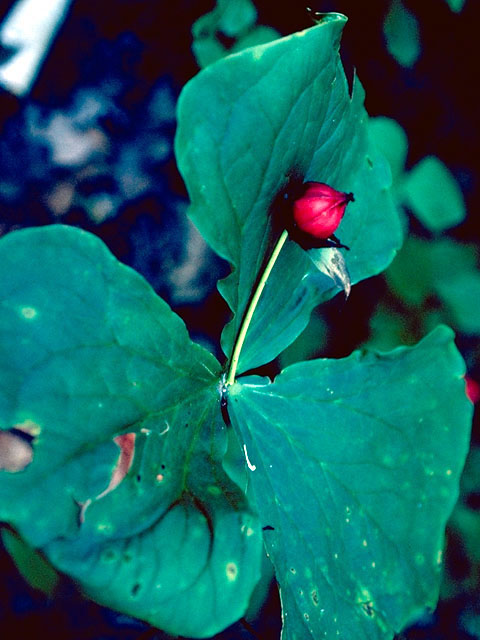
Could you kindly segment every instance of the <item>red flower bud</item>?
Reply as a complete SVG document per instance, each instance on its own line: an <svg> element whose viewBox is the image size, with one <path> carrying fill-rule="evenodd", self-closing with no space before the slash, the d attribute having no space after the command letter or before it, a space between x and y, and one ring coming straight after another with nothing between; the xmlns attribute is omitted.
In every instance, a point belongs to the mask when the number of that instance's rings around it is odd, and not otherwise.
<svg viewBox="0 0 480 640"><path fill-rule="evenodd" d="M469 400L475 405L480 399L480 385L474 379L467 375L465 376L466 394Z"/></svg>
<svg viewBox="0 0 480 640"><path fill-rule="evenodd" d="M352 193L344 193L336 190L326 184L317 182L308 182L304 185L305 193L293 203L293 218L298 229L304 233L319 239L326 239L333 235L338 227L345 212L347 204L354 199Z"/></svg>

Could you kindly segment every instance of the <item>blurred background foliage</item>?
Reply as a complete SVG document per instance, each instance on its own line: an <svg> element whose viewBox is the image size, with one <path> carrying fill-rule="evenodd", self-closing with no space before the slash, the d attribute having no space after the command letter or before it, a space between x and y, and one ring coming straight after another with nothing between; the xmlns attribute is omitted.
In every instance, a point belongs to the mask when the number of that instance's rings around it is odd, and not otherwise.
<svg viewBox="0 0 480 640"><path fill-rule="evenodd" d="M342 57L349 80L357 72L366 90L372 135L391 165L394 196L401 212L406 238L404 246L386 273L355 286L348 302L338 297L314 312L308 328L264 373L272 375L291 362L316 357L343 357L356 348L391 349L398 345L415 343L440 321L453 327L468 369L468 393L473 403L480 399L480 227L477 220L480 202L478 163L479 134L474 55L480 6L476 0L374 0L368 3L317 0L309 7L296 1L250 0L181 0L175 2L144 0L71 0L36 78L25 92L15 92L5 80L0 91L0 235L19 228L60 222L81 227L99 235L119 259L137 269L184 319L193 338L206 344L220 359L219 335L230 314L215 287L217 279L228 274L228 266L215 256L186 217L187 196L172 155L176 101L182 87L199 69L227 54L311 26L316 12L339 11L349 16L342 43ZM0 562L0 634L32 638L42 636L75 639L161 639L167 636L137 621L84 600L70 581L57 575L5 527ZM448 527L445 575L439 606L398 637L406 639L480 639L480 433L476 413L470 454L464 475L461 496ZM259 598L247 622L239 623L216 637L223 639L279 638L280 623L279 596L273 584L258 616ZM19 51L4 38L3 26L16 1L0 0L0 71Z"/></svg>

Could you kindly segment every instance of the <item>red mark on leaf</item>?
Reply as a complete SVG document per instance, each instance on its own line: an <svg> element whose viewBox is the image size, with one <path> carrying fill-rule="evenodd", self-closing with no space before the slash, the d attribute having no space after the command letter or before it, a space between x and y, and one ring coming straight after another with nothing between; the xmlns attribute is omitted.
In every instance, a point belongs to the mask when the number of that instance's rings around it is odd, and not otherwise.
<svg viewBox="0 0 480 640"><path fill-rule="evenodd" d="M114 442L120 447L120 453L117 462L112 472L111 478L107 488L93 499L89 499L85 502L80 504L79 522L83 523L85 519L85 514L88 507L94 502L104 497L111 492L120 484L127 474L132 464L134 456L136 433L127 433L114 438Z"/></svg>

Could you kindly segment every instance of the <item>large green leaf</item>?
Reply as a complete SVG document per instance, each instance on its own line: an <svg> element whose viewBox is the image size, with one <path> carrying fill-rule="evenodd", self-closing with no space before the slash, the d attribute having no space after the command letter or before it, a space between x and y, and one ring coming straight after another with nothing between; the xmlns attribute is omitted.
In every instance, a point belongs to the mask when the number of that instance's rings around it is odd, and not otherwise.
<svg viewBox="0 0 480 640"><path fill-rule="evenodd" d="M2 292L0 322L0 409L1 423L0 519L11 523L30 544L43 550L56 566L79 580L84 589L99 601L146 620L174 634L209 637L243 615L260 574L261 532L242 492L223 471L222 462L227 446L227 434L220 418L218 384L219 365L213 356L190 341L184 324L139 275L117 262L98 238L69 227L55 226L12 233L0 240L0 288ZM12 456L15 448L33 447L33 461L22 468ZM134 446L133 461L127 445ZM31 445L22 436L34 437Z"/></svg>
<svg viewBox="0 0 480 640"><path fill-rule="evenodd" d="M275 238L272 221L272 205L286 184L290 173L294 171L302 178L324 182L339 190L353 192L356 196L339 228L339 237L352 249L345 255L353 283L377 273L387 266L401 242L400 227L388 190L391 179L386 162L371 147L367 133L367 117L363 106L364 92L356 79L351 97L338 54L340 36L346 17L330 13L319 25L266 45L254 47L223 59L203 70L184 88L179 101L176 156L191 198L190 215L210 245L232 265L233 272L219 287L235 315L222 338L223 350L229 355L260 267ZM332 281L318 272L306 252L290 240L282 251L263 293L240 357L239 372L270 361L296 338L306 325L312 308L338 291Z"/></svg>
<svg viewBox="0 0 480 640"><path fill-rule="evenodd" d="M434 607L438 594L445 524L457 497L459 476L467 453L472 408L465 395L464 364L455 347L452 331L442 326L413 348L402 347L386 354L356 352L346 359L303 362L289 367L271 383L257 377L241 378L230 388L229 410L248 457L250 480L259 505L263 524L274 528L265 532L266 547L274 564L282 598L285 640L301 640L334 637L362 640L389 639L427 606Z"/></svg>

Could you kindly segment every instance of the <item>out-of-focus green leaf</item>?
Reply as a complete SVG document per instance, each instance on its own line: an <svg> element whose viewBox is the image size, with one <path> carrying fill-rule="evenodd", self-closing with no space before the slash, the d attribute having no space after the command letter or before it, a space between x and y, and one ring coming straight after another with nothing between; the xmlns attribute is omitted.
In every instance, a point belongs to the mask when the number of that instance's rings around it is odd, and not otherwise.
<svg viewBox="0 0 480 640"><path fill-rule="evenodd" d="M367 349L372 349L383 352L391 350L399 346L413 343L412 337L406 316L389 308L386 304L379 305L370 320L370 335L366 345Z"/></svg>
<svg viewBox="0 0 480 640"><path fill-rule="evenodd" d="M198 64L202 68L231 53L235 53L245 48L262 44L269 42L279 37L278 32L271 27L263 26L255 26L257 12L251 0L218 0L215 8L210 12L199 18L192 27L193 42L192 49ZM222 35L232 39L233 43L227 48L221 41Z"/></svg>
<svg viewBox="0 0 480 640"><path fill-rule="evenodd" d="M36 551L22 540L17 534L10 530L5 528L1 528L0 532L3 544L14 561L16 566L23 577L33 588L39 590L48 596L52 596L59 582L59 575L51 565Z"/></svg>
<svg viewBox="0 0 480 640"><path fill-rule="evenodd" d="M385 274L388 282L394 292L408 304L419 306L424 302L427 296L440 294L438 282L454 281L467 273L476 272L477 268L477 251L476 246L458 243L447 238L442 238L433 242L413 237L408 238L398 255Z"/></svg>
<svg viewBox="0 0 480 640"><path fill-rule="evenodd" d="M406 159L408 150L408 139L405 131L397 121L383 116L370 119L369 124L370 134L375 144L388 160L394 181L398 179L404 172Z"/></svg>
<svg viewBox="0 0 480 640"><path fill-rule="evenodd" d="M202 68L215 62L226 55L226 49L219 41L211 37L207 37L205 38L199 38L193 41L192 46L192 50L195 56L198 66Z"/></svg>
<svg viewBox="0 0 480 640"><path fill-rule="evenodd" d="M339 238L351 248L345 256L352 283L380 272L392 259L402 240L398 218L388 190L391 178L386 162L369 142L363 90L356 80L351 97L338 54L340 36L346 17L329 13L318 26L262 46L250 48L204 69L184 88L179 101L179 123L176 140L176 157L191 198L190 215L210 245L232 264L233 273L218 286L235 315L222 336L223 351L229 356L260 268L276 237L272 216L272 206L287 183L289 174L294 170L302 178L324 182L339 190L354 193L356 202L351 203L338 231ZM318 272L305 251L289 240L282 251L262 294L240 357L238 373L268 362L290 344L306 326L312 308L338 291L331 279Z"/></svg>
<svg viewBox="0 0 480 640"><path fill-rule="evenodd" d="M42 550L55 566L78 580L85 591L100 602L140 618L171 633L194 637L210 637L243 615L260 575L262 532L243 492L226 474L221 464L227 448L227 434L219 412L219 364L210 353L190 341L184 324L137 273L119 263L97 237L70 227L53 226L9 233L0 240L0 288L2 292L0 322L0 519L10 523L29 544ZM21 467L13 455L30 447L34 459Z"/></svg>
<svg viewBox="0 0 480 640"><path fill-rule="evenodd" d="M468 335L480 335L480 270L474 271L467 271L455 274L450 277L443 279L439 279L435 284L435 291L443 303L450 316L451 324L460 331Z"/></svg>
<svg viewBox="0 0 480 640"><path fill-rule="evenodd" d="M230 37L235 37L254 25L257 18L257 12L255 7L251 0L218 0L218 5L221 15L219 21L218 28L226 35Z"/></svg>
<svg viewBox="0 0 480 640"><path fill-rule="evenodd" d="M257 377L240 378L230 389L229 412L243 444L263 524L273 528L264 532L266 546L275 567L283 605L283 640L315 640L325 637L365 640L389 639L428 607L434 607L438 596L446 522L458 496L458 482L468 448L472 406L465 396L464 374L465 366L453 342L453 331L441 326L415 347L401 347L387 354L356 352L346 359L303 362L287 368L273 383Z"/></svg>
<svg viewBox="0 0 480 640"><path fill-rule="evenodd" d="M459 13L463 10L465 4L465 0L445 0L450 8L452 12Z"/></svg>
<svg viewBox="0 0 480 640"><path fill-rule="evenodd" d="M401 0L392 0L389 10L384 22L383 28L387 49L392 56L396 59L399 64L405 67L412 67L419 58L421 51L420 37L418 20L412 12L406 8Z"/></svg>
<svg viewBox="0 0 480 640"><path fill-rule="evenodd" d="M423 225L433 232L441 232L459 224L465 219L466 209L462 193L455 178L445 165L437 157L429 156L422 159L406 176L402 191L405 196L406 202Z"/></svg>

